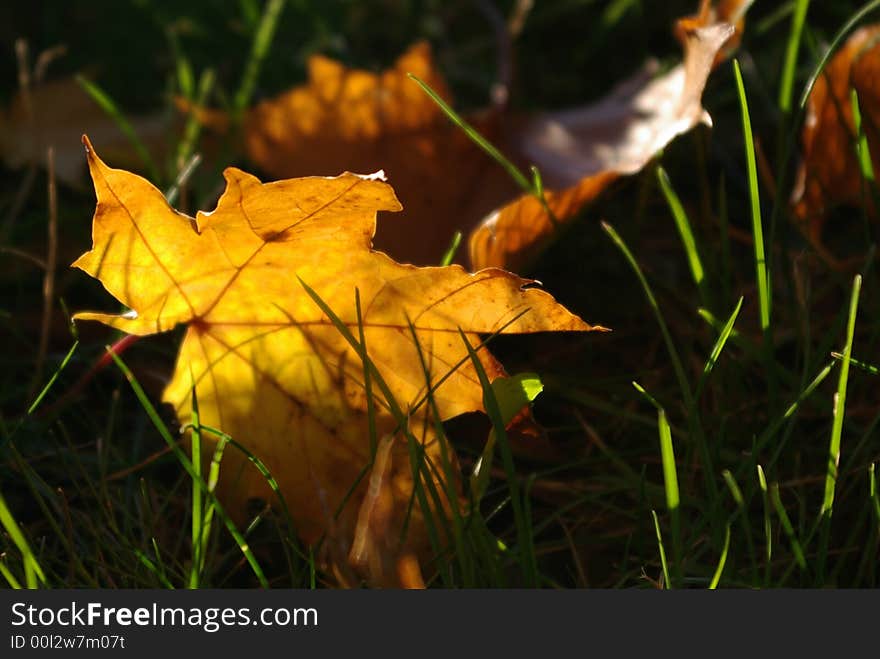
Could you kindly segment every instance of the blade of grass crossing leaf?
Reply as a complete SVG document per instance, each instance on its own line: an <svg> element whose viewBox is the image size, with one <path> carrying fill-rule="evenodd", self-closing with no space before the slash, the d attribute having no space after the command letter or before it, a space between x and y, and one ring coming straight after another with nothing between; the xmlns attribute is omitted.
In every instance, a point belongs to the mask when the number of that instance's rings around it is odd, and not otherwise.
<svg viewBox="0 0 880 659"><path fill-rule="evenodd" d="M435 555L440 555L440 539L433 522L433 515L428 503L425 491L425 485L430 490L435 501L440 502L430 477L420 478L421 471L424 464L424 453L414 440L408 426L408 415L404 414L387 384L372 361L349 329L322 298L300 278L297 279L307 293L331 321L339 332L365 362L371 373L371 377L383 394L388 408L398 425L397 430L404 433L407 440L410 460L413 471L413 491L401 530L401 542L407 532L413 501L418 501L425 515L426 528L431 544L435 551ZM337 515L353 493L358 483L368 473L365 466L357 480L350 488L337 510ZM451 583L451 577L448 573L442 572L446 583Z"/></svg>
<svg viewBox="0 0 880 659"><path fill-rule="evenodd" d="M802 33L809 5L809 0L796 0L786 50L785 60L783 64L778 101L779 109L785 114L790 112L792 103L794 79L797 67L797 62Z"/></svg>
<svg viewBox="0 0 880 659"><path fill-rule="evenodd" d="M129 383L137 398L160 435L193 481L207 494L217 513L222 519L228 530L236 542L262 587L268 588L268 582L260 565L244 538L213 493L208 491L207 486L201 478L197 478L193 464L180 448L173 438L138 381L130 370L120 357L108 347L108 352Z"/></svg>
<svg viewBox="0 0 880 659"><path fill-rule="evenodd" d="M664 168L658 165L656 169L657 179L674 219L685 250L692 277L699 291L702 305L709 306L709 292L702 263L697 244L688 216Z"/></svg>
<svg viewBox="0 0 880 659"><path fill-rule="evenodd" d="M861 107L857 92L853 87L850 98L855 132L857 139L855 147L862 175L866 181L875 181L875 176L868 143L862 122Z"/></svg>
<svg viewBox="0 0 880 659"><path fill-rule="evenodd" d="M362 351L360 343L355 338L349 329L323 299L305 282L301 278L297 277L300 284L311 298L328 317L339 332L360 356L366 356L373 380L380 389L392 414L401 426L401 428L405 426L407 417L391 393L390 389L373 363Z"/></svg>
<svg viewBox="0 0 880 659"><path fill-rule="evenodd" d="M633 386L657 409L658 417L658 426L660 449L664 480L664 486L667 508L669 512L672 527L675 586L680 587L682 583L682 545L680 515L680 494L672 435L665 410L638 382L632 382Z"/></svg>
<svg viewBox="0 0 880 659"><path fill-rule="evenodd" d="M880 200L873 167L869 145L862 121L861 107L857 91L853 87L850 91L850 102L854 125L855 137L855 154L859 164L861 178L862 210L861 214L863 219L866 239L869 245L872 241L871 219L868 209L870 205L869 196L875 207Z"/></svg>
<svg viewBox="0 0 880 659"><path fill-rule="evenodd" d="M484 406L492 424L507 479L517 534L518 555L527 587L538 587L538 573L530 522L525 517L526 513L524 507L512 452L508 440L500 408L484 368L466 335L460 329L460 335L478 375L483 392Z"/></svg>
<svg viewBox="0 0 880 659"><path fill-rule="evenodd" d="M694 396L698 400L708 379L716 364L732 332L742 306L744 297L740 297L735 308L722 329L715 343L698 382Z"/></svg>
<svg viewBox="0 0 880 659"><path fill-rule="evenodd" d="M41 402L53 385L62 371L69 362L78 346L78 341L75 341L64 358L47 383L40 392L27 410L28 415L32 414L34 410L38 407Z"/></svg>
<svg viewBox="0 0 880 659"><path fill-rule="evenodd" d="M839 375L837 392L834 401L832 430L830 444L822 512L830 516L832 511L839 464L844 416L851 355L862 280L861 275L856 275L853 282L845 346Z"/></svg>
<svg viewBox="0 0 880 659"><path fill-rule="evenodd" d="M187 162L194 152L201 130L202 125L195 112L191 112L187 119L182 138L179 144L176 159L176 164L179 171L183 169L183 165ZM213 87L216 77L213 69L207 69L200 76L197 95L195 99L196 107L204 107L207 103L208 97Z"/></svg>
<svg viewBox="0 0 880 659"><path fill-rule="evenodd" d="M451 536L455 547L455 557L461 565L463 584L473 584L476 576L473 562L464 542L465 524L457 503L457 493L455 489L456 476L449 453L441 418L433 394L429 392L428 406L436 435L441 440L439 443L441 459L442 474L438 474L438 479L444 487L445 498L451 510L453 524ZM416 348L428 392L432 389L431 375L414 323L407 317L408 326Z"/></svg>
<svg viewBox="0 0 880 659"><path fill-rule="evenodd" d="M802 110L806 105L813 87L830 59L840 44L853 28L860 23L863 18L880 7L880 0L872 0L864 5L852 15L835 35L820 59L817 63L811 75L806 82L799 101L799 106Z"/></svg>
<svg viewBox="0 0 880 659"><path fill-rule="evenodd" d="M364 328L363 324L361 303L359 289L355 288L355 298L360 350L360 355L362 362L365 394L367 402L367 416L371 455L374 459L378 443L378 437L375 419L375 402L373 398L372 380L369 365L366 357L368 353Z"/></svg>
<svg viewBox="0 0 880 659"><path fill-rule="evenodd" d="M23 533L8 507L1 491L0 494L0 523L21 553L26 579L27 589L36 589L40 583L47 584L46 576Z"/></svg>
<svg viewBox="0 0 880 659"><path fill-rule="evenodd" d="M257 29L241 82L238 88L233 101L233 118L235 123L239 123L255 89L261 66L267 55L275 34L279 19L285 4L285 0L268 0L265 6L261 20Z"/></svg>
<svg viewBox="0 0 880 659"><path fill-rule="evenodd" d="M362 354L360 345L349 329L322 298L305 282L298 277L298 281L310 297L328 317L340 333L358 354ZM398 403L394 399L389 388L372 361L368 359L373 379L384 396L390 399L386 403L391 414L404 428L407 417ZM459 368L470 360L470 356L466 356L451 366L448 372L436 380L430 391L431 395ZM489 341L515 322L529 310L525 309L515 315L500 328L478 344L474 350L483 349ZM428 393L426 393L413 404L410 409L415 411L428 401Z"/></svg>
<svg viewBox="0 0 880 659"><path fill-rule="evenodd" d="M80 75L76 75L76 81L86 92L116 124L130 142L141 160L148 173L151 180L157 184L162 180L159 169L146 147L131 124L113 100L99 86Z"/></svg>
<svg viewBox="0 0 880 659"><path fill-rule="evenodd" d="M721 555L713 577L709 585L709 589L712 590L716 589L719 583L725 567L730 543L730 526L728 525L725 531L725 539Z"/></svg>
<svg viewBox="0 0 880 659"><path fill-rule="evenodd" d="M670 586L670 582L669 573L663 541L658 518L656 511L652 509L651 514L652 514L655 531L661 562L662 571L664 579L664 587L669 590Z"/></svg>
<svg viewBox="0 0 880 659"><path fill-rule="evenodd" d="M506 170L513 180L527 193L535 193L534 186L522 172L494 146L452 109L450 105L426 83L417 76L407 73L408 77L415 81L422 89L441 109L450 121L457 126L476 144Z"/></svg>
<svg viewBox="0 0 880 659"><path fill-rule="evenodd" d="M778 483L773 483L770 489L770 495L773 505L782 525L784 531L791 545L793 553L799 567L803 570L807 570L807 563L802 548L787 512L781 500Z"/></svg>
<svg viewBox="0 0 880 659"><path fill-rule="evenodd" d="M420 451L410 440L414 439L408 427L408 417L394 398L392 392L377 368L349 329L322 298L308 285L301 278L297 277L300 284L315 303L327 316L339 332L365 362L371 373L372 381L376 383L383 395L387 406L398 425L398 430L406 435L410 451L411 467L415 470L413 474L414 480L413 496L425 510L427 530L432 544L438 554L440 549L439 538L431 522L428 518L432 517L424 491L424 484L430 490L434 490L433 483L429 477L424 479L418 477L424 461L424 451ZM409 517L408 510L401 533L401 537L406 533ZM339 509L353 492L354 484ZM432 491L433 498L437 501L436 491Z"/></svg>
<svg viewBox="0 0 880 659"><path fill-rule="evenodd" d="M201 428L198 401L194 381L191 388L191 452L193 468L193 480L191 500L191 542L193 555L190 570L188 588L197 590L203 565L203 536L203 504L201 483L195 481L202 481L201 436Z"/></svg>
<svg viewBox="0 0 880 659"><path fill-rule="evenodd" d="M175 203L179 195L181 190L186 184L193 173L203 160L200 154L195 153L180 167L177 175L171 186L165 191L164 195L170 205Z"/></svg>
<svg viewBox="0 0 880 659"><path fill-rule="evenodd" d="M219 441L215 451L209 476L207 491L213 493L218 479L220 462L226 446L231 446L243 454L254 466L265 480L267 484L276 496L282 512L289 524L293 527L293 519L280 487L269 469L261 459L246 447L224 432L211 426L201 424L201 430L217 437ZM216 472L214 466L217 466Z"/></svg>

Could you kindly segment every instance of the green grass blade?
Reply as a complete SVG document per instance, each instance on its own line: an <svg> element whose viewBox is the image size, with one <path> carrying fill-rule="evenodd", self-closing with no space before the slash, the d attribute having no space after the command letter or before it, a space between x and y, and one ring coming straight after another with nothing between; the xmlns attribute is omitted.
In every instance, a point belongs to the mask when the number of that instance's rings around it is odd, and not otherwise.
<svg viewBox="0 0 880 659"><path fill-rule="evenodd" d="M674 449L671 432L665 410L639 383L633 382L633 386L641 393L656 407L658 414L658 425L661 459L667 508L670 514L673 539L673 553L675 564L675 586L680 587L682 583L682 545L680 515L680 493Z"/></svg>
<svg viewBox="0 0 880 659"><path fill-rule="evenodd" d="M851 92L850 100L854 123L855 134L857 139L855 144L856 154L859 163L861 174L866 181L872 182L876 180L867 139L862 120L861 105L858 96L857 91L853 88Z"/></svg>
<svg viewBox="0 0 880 659"><path fill-rule="evenodd" d="M770 276L764 246L764 230L761 221L761 200L758 188L758 169L755 159L755 144L752 132L752 122L749 112L749 105L738 61L733 59L733 68L742 116L743 138L745 142L746 161L749 183L749 198L751 202L752 218L752 234L755 244L755 276L758 286L758 299L761 321L761 330L764 334L764 345L768 363L768 377L773 378L772 356L773 352L770 331L771 302L770 297Z"/></svg>
<svg viewBox="0 0 880 659"><path fill-rule="evenodd" d="M696 240L687 214L664 168L658 164L656 171L657 179L674 219L685 250L693 280L698 288L703 306L709 306L709 291Z"/></svg>
<svg viewBox="0 0 880 659"><path fill-rule="evenodd" d="M13 573L10 570L6 564L4 556L0 556L0 575L2 575L12 589L19 590L22 588L20 583Z"/></svg>
<svg viewBox="0 0 880 659"><path fill-rule="evenodd" d="M195 112L190 112L184 128L183 136L179 144L176 159L178 169L182 168L184 163L188 161L194 152L201 131L202 125ZM216 76L213 69L207 69L200 76L197 95L194 100L195 106L200 108L205 106L215 82ZM168 203L174 203L170 198Z"/></svg>
<svg viewBox="0 0 880 659"><path fill-rule="evenodd" d="M215 454L213 463L218 465L226 446L231 446L240 452L254 465L278 499L282 512L291 524L293 519L282 493L280 487L271 472L262 460L246 447L223 431L208 425L201 425L201 430L217 437L219 443ZM208 491L213 492L217 482L212 463L212 468L208 484Z"/></svg>
<svg viewBox="0 0 880 659"><path fill-rule="evenodd" d="M754 583L757 583L757 569L758 562L753 541L751 520L746 516L746 503L742 491L733 474L728 469L722 470L722 476L738 509L737 516L741 519L744 534L746 539L747 551L752 564Z"/></svg>
<svg viewBox="0 0 880 659"><path fill-rule="evenodd" d="M385 398L385 402L397 422L401 425L401 429L405 427L407 416L394 398L390 389L378 369L363 349L361 345L346 325L322 298L305 282L301 278L297 277L300 284L309 296L327 316L337 330L362 359L367 360L373 379Z"/></svg>
<svg viewBox="0 0 880 659"><path fill-rule="evenodd" d="M78 340L73 344L64 358L47 383L40 392L27 410L28 415L32 414L49 391L57 379L61 372L66 366L72 357L79 344Z"/></svg>
<svg viewBox="0 0 880 659"><path fill-rule="evenodd" d="M408 77L418 84L422 89L441 109L450 121L457 126L478 146L488 155L496 161L524 191L530 194L536 194L535 187L522 172L493 145L466 121L438 94L426 83L417 76L407 73Z"/></svg>
<svg viewBox="0 0 880 659"><path fill-rule="evenodd" d="M790 542L795 559L801 570L807 570L807 565L806 560L801 546L789 517L781 500L778 483L773 483L770 489L770 495L773 505L782 525L784 531Z"/></svg>
<svg viewBox="0 0 880 659"><path fill-rule="evenodd" d="M793 97L793 89L799 48L806 16L810 4L809 0L796 0L795 8L793 14L782 72L779 91L778 104L779 109L785 114L790 113Z"/></svg>
<svg viewBox="0 0 880 659"><path fill-rule="evenodd" d="M703 389L721 354L733 330L736 321L741 310L744 298L740 297L734 310L724 325L705 365L699 381L694 395L695 399L699 399L702 393Z"/></svg>
<svg viewBox="0 0 880 659"><path fill-rule="evenodd" d="M441 266L447 266L451 264L460 246L462 239L462 231L456 231L449 246L442 256L440 263Z"/></svg>
<svg viewBox="0 0 880 659"><path fill-rule="evenodd" d="M662 571L664 579L664 586L668 590L671 586L665 550L664 546L658 518L655 509L650 512L652 514L655 531L661 562Z"/></svg>
<svg viewBox="0 0 880 659"><path fill-rule="evenodd" d="M713 590L717 588L721 578L727 559L730 542L730 526L728 525L725 531L725 539L721 555L713 577L709 585L709 589Z"/></svg>
<svg viewBox="0 0 880 659"><path fill-rule="evenodd" d="M234 97L232 106L234 124L240 122L253 94L262 64L266 57L274 37L281 13L285 5L285 0L268 0L259 25L257 29L248 60L246 64L242 79Z"/></svg>
<svg viewBox="0 0 880 659"><path fill-rule="evenodd" d="M158 580L164 588L173 590L174 586L163 573L146 554L136 548L134 551L140 563L146 567Z"/></svg>
<svg viewBox="0 0 880 659"><path fill-rule="evenodd" d="M47 584L46 576L23 533L8 507L1 491L0 493L0 523L18 549L21 555L26 576L27 588L32 589L37 588L40 582Z"/></svg>
<svg viewBox="0 0 880 659"><path fill-rule="evenodd" d="M132 145L142 162L152 181L157 184L161 182L160 171L149 151L131 124L114 101L99 86L80 75L76 75L76 81L86 92L116 124Z"/></svg>
<svg viewBox="0 0 880 659"><path fill-rule="evenodd" d="M845 412L845 407L851 355L862 280L861 275L856 275L853 282L845 346L842 359L834 405L832 430L830 443L822 513L830 516L832 511L840 457L842 431Z"/></svg>
<svg viewBox="0 0 880 659"><path fill-rule="evenodd" d="M191 536L192 558L190 569L188 589L198 589L199 582L204 560L203 533L203 514L204 508L201 483L195 481L202 481L201 434L201 428L198 401L194 380L191 389L191 456L193 467L193 481L191 499Z"/></svg>
<svg viewBox="0 0 880 659"><path fill-rule="evenodd" d="M875 463L872 462L869 466L868 470L869 480L869 495L875 515L877 519L878 523L880 523L880 494L878 494L878 490L876 476Z"/></svg>
<svg viewBox="0 0 880 659"><path fill-rule="evenodd" d="M769 584L773 551L772 530L770 514L770 502L766 478L762 467L759 463L756 467L759 487L762 495L763 511L763 526L765 541L765 550L764 554L765 562L764 586Z"/></svg>
<svg viewBox="0 0 880 659"><path fill-rule="evenodd" d="M866 372L872 375L880 375L880 367L860 361L850 357L850 365ZM837 352L832 352L831 355L835 360L840 361L844 360L844 354Z"/></svg>
<svg viewBox="0 0 880 659"><path fill-rule="evenodd" d="M825 365L807 386L780 416L779 416L761 433L756 442L755 449L756 453L761 452L786 421L792 418L800 407L813 393L823 381L827 378L834 366L833 362ZM773 465L781 452L782 447L778 445L768 464Z"/></svg>
<svg viewBox="0 0 880 659"><path fill-rule="evenodd" d="M355 295L356 311L358 326L359 350L362 363L364 388L367 404L367 420L369 436L371 456L374 460L375 457L379 439L376 425L375 414L376 407L373 395L371 372L370 373L369 363L366 358L368 353L363 321L359 289L355 288Z"/></svg>
<svg viewBox="0 0 880 659"><path fill-rule="evenodd" d="M728 469L722 470L722 476L738 508L742 508L744 505L744 499L741 490L732 473Z"/></svg>

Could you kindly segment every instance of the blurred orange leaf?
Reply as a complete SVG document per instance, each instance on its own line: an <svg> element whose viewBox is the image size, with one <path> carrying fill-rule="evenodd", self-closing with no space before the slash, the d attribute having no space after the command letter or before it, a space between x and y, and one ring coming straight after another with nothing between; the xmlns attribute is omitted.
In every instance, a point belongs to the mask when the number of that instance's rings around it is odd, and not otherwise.
<svg viewBox="0 0 880 659"><path fill-rule="evenodd" d="M832 58L816 81L808 99L806 118L802 134L802 158L792 199L794 213L800 227L817 251L834 264L837 260L826 248L821 234L829 212L836 205L866 205L874 214L873 201L865 188L855 148L857 136L850 95L854 88L858 96L862 117L862 128L866 136L875 171L880 171L880 83L880 24L858 29Z"/></svg>
<svg viewBox="0 0 880 659"><path fill-rule="evenodd" d="M330 561L343 570L346 556L378 583L405 577L413 584L412 559L428 546L421 517L414 512L405 546L397 546L414 488L407 442L391 410L398 405L440 478L441 450L452 451L427 430L426 382L439 383L433 395L441 420L483 408L483 393L458 331L462 329L476 345L478 333L524 333L557 330L582 331L595 330L530 282L497 268L470 274L458 266L421 268L397 263L383 253L370 250L377 212L401 209L393 190L377 175L297 178L265 184L237 168L225 169L226 188L215 210L190 218L169 207L161 193L142 177L104 165L86 140L88 160L98 199L93 226L93 248L73 264L95 277L131 312L120 315L91 312L76 314L78 320L96 320L133 334L152 334L188 324L173 376L162 397L176 408L181 423L190 422L192 385L198 398L202 423L220 428L256 453L274 474L303 539L312 544L326 534ZM241 521L246 503L253 498L272 500L265 479L240 456L227 448L218 491ZM390 391L387 399L374 381L372 390L379 444L373 464L363 366L359 354L299 282L311 287L357 338L362 328L367 352ZM504 370L486 350L479 353L490 378L501 376ZM350 500L346 495L371 464L373 472L361 480ZM360 295L360 324L355 300ZM451 491L437 481L438 492Z"/></svg>

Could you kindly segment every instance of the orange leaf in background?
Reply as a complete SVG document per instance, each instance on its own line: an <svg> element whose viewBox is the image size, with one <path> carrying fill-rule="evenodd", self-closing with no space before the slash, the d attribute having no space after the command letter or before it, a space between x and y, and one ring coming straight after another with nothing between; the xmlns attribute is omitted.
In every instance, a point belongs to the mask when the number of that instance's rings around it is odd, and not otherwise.
<svg viewBox="0 0 880 659"><path fill-rule="evenodd" d="M868 141L875 171L880 171L880 45L880 24L858 29L834 56L817 79L808 100L806 118L802 134L802 157L792 198L794 213L801 229L816 250L833 265L838 261L826 248L822 239L822 231L829 211L836 205L861 205L864 200L873 215L874 211L870 193L866 195L855 150L856 132L850 96L851 89L857 90L862 116L862 126Z"/></svg>
<svg viewBox="0 0 880 659"><path fill-rule="evenodd" d="M456 230L467 229L480 217L515 194L516 186L496 165L457 128L449 123L438 106L407 76L408 71L421 78L446 99L450 98L448 87L433 63L429 44L421 42L411 47L391 68L379 74L349 68L324 56L313 56L309 61L309 83L256 105L244 119L243 136L246 153L255 164L274 177L283 178L317 174L334 175L342 171L385 171L403 204L403 214L384 217L375 240L376 247L414 264L437 264ZM493 115L473 118L479 130L491 138L497 132Z"/></svg>
<svg viewBox="0 0 880 659"><path fill-rule="evenodd" d="M498 266L516 270L550 240L556 228L539 203L521 192L501 167L477 148L405 74L414 73L449 101L449 89L433 62L428 44L418 42L389 69L379 74L349 68L320 55L310 58L308 83L255 106L244 118L243 135L245 150L254 163L274 177L384 169L405 207L402 216L382 221L374 246L409 262L436 263L456 230L471 233L469 249L472 268ZM591 202L616 178L639 171L663 146L701 121L711 123L700 102L706 78L716 62L735 47L734 27L718 21L733 20L740 31L749 0L723 0L715 5L702 0L698 15L679 20L676 33L686 46L684 64L655 80L657 64L619 86L599 104L532 118L501 117L497 111L468 117L468 122L522 167L537 163L548 187L547 200L558 222L565 223ZM205 124L224 131L229 119L223 112L185 107Z"/></svg>
<svg viewBox="0 0 880 659"><path fill-rule="evenodd" d="M618 86L609 96L592 106L536 117L513 141L512 147L540 169L546 186L546 200L553 215L552 220L534 196L525 195L491 214L469 235L470 262L473 268L496 267L519 270L550 242L560 225L572 219L620 176L638 172L673 139L701 122L711 124L711 119L701 105L702 93L716 56L734 32L733 26L723 23L688 30L684 62L661 77L650 80L652 71L642 73Z"/></svg>
<svg viewBox="0 0 880 659"><path fill-rule="evenodd" d="M191 218L170 208L159 190L139 176L105 166L86 140L88 160L98 199L93 226L93 248L73 264L100 280L109 292L133 311L125 314L78 313L78 320L96 320L133 334L152 334L188 323L175 370L162 398L174 406L182 424L191 421L191 386L195 385L202 423L222 429L260 456L277 480L302 538L310 544L327 535L324 547L337 571L345 571L345 554L376 583L415 582L412 562L428 548L422 517L415 510L404 547L397 545L414 487L406 440L374 382L373 391L380 446L372 462L362 360L297 279L308 284L357 337L359 333L355 294L360 293L361 321L368 353L423 446L427 459L440 466L441 450L452 450L428 432L426 404L416 407L427 391L420 349L432 384L449 375L433 394L441 420L483 408L483 393L458 331L460 327L475 345L478 333L598 330L572 314L529 281L495 268L470 275L459 266L421 268L397 263L383 253L370 250L377 212L401 209L392 188L375 176L308 177L265 184L237 168L224 171L227 187L214 211ZM266 481L240 454L226 449L218 492L240 521L249 498L272 499ZM479 351L490 379L503 374L502 368L486 350ZM333 518L351 488L371 462L374 472L362 481L337 518Z"/></svg>

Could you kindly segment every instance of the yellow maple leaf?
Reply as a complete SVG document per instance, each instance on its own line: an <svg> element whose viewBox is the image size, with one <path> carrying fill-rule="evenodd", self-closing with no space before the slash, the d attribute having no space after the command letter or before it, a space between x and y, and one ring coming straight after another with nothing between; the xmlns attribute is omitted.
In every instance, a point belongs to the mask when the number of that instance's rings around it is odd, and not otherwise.
<svg viewBox="0 0 880 659"><path fill-rule="evenodd" d="M413 475L399 419L388 410L396 405L409 417L411 430L423 444L427 460L439 462L444 445L427 431L425 396L429 381L440 420L483 408L483 392L459 331L476 344L480 333L600 330L582 321L529 281L495 268L471 274L458 266L420 268L398 263L371 248L377 211L401 209L392 188L377 175L298 178L265 184L235 167L224 171L227 187L214 211L191 218L170 208L159 190L139 176L104 165L84 138L98 201L93 224L93 248L73 264L100 280L110 293L133 311L125 314L79 313L74 318L96 320L133 334L149 334L188 324L173 376L162 398L174 406L182 423L190 422L192 384L198 397L202 423L222 429L259 456L276 478L302 538L311 544L326 534L341 557L352 549L360 508L373 536L367 544L359 533L356 562L382 573L399 553L407 566L427 545L416 514L405 547L396 547L413 489ZM305 283L356 337L362 332L369 357L388 389L385 396L374 387L375 421L380 436L388 436L374 478L363 479L351 498L346 496L372 462L363 365L360 355L301 282ZM265 479L240 456L226 452L218 493L239 513L250 498L271 498ZM490 378L504 372L485 349L480 358ZM363 507L368 481L385 489Z"/></svg>

